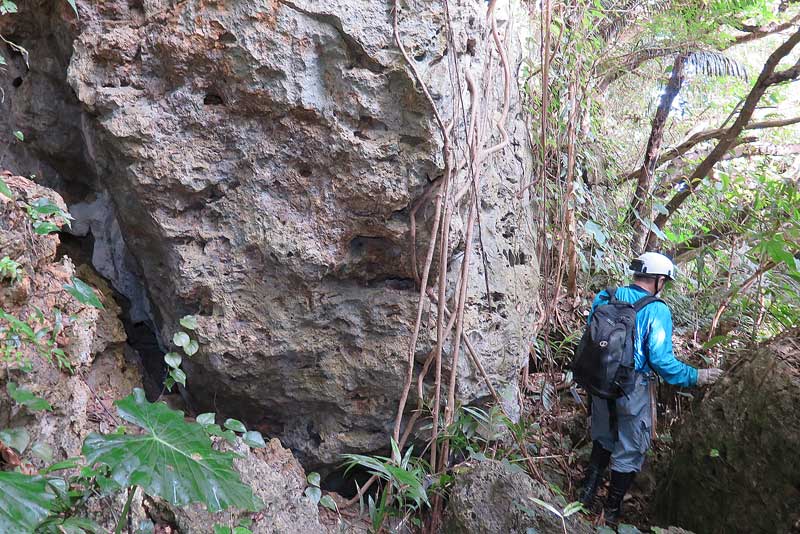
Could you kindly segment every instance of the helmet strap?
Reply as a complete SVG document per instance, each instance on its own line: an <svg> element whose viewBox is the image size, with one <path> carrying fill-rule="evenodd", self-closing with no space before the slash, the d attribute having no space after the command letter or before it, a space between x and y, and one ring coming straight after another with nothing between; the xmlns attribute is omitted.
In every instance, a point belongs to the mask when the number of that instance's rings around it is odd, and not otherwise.
<svg viewBox="0 0 800 534"><path fill-rule="evenodd" d="M655 286L656 292L655 290L654 296L658 296L664 288L666 285L667 277L665 276L657 276L655 282ZM661 282L660 286L659 282Z"/></svg>

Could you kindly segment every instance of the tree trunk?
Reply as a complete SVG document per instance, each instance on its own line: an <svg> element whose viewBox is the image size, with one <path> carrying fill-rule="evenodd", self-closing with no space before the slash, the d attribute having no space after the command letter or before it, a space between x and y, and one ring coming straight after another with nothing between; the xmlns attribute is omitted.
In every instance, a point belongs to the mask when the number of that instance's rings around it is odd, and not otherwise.
<svg viewBox="0 0 800 534"><path fill-rule="evenodd" d="M644 240L644 226L640 220L649 219L650 215L643 212L651 187L666 124L673 102L680 90L684 80L684 68L688 54L679 54L674 60L672 72L670 79L661 98L659 106L653 120L651 132L648 142L643 163L631 204L629 215L629 222L633 225L634 234L633 251L638 252Z"/></svg>

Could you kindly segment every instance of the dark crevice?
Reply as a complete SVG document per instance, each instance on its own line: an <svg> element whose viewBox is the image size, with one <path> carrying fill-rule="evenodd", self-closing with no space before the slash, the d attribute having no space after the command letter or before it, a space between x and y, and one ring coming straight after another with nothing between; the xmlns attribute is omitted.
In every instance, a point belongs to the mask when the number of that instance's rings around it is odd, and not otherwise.
<svg viewBox="0 0 800 534"><path fill-rule="evenodd" d="M112 297L121 310L119 318L123 325L127 338L127 343L139 356L143 369L142 381L148 400L155 401L161 394L164 380L166 376L166 369L163 359L164 352L161 348L155 326L149 321L134 321L131 317L131 301L113 288L112 283L93 268L92 263L92 257L94 249L94 237L90 232L84 237L76 236L65 233L60 234L60 244L57 254L59 258L64 255L69 256L76 266L87 265L93 269L97 277L101 278L107 282L112 291Z"/></svg>
<svg viewBox="0 0 800 534"><path fill-rule="evenodd" d="M223 106L224 102L221 96L213 93L209 93L205 95L205 96L203 101L204 105L213 106Z"/></svg>
<svg viewBox="0 0 800 534"><path fill-rule="evenodd" d="M226 44L233 44L237 42L237 38L231 33L226 31L226 32L221 35L219 39L220 42Z"/></svg>
<svg viewBox="0 0 800 534"><path fill-rule="evenodd" d="M503 253L507 259L510 266L522 265L526 265L528 262L528 256L522 251L505 250Z"/></svg>
<svg viewBox="0 0 800 534"><path fill-rule="evenodd" d="M348 471L345 467L341 467L331 472L322 478L321 483L321 487L324 491L335 492L347 499L352 498L356 496L358 487L363 487L365 483L370 479L371 473L366 469L357 465ZM364 496L364 502L366 503L369 495L376 497L378 485L374 484L369 488Z"/></svg>

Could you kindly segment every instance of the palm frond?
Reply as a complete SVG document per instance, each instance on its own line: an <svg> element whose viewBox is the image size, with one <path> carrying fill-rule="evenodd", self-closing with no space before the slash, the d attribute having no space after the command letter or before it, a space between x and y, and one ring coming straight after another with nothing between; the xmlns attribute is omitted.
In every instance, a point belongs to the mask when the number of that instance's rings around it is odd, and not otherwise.
<svg viewBox="0 0 800 534"><path fill-rule="evenodd" d="M686 59L686 66L696 73L711 77L731 76L748 80L748 75L747 70L745 66L735 60L730 58L719 52L711 51L696 51L690 53Z"/></svg>

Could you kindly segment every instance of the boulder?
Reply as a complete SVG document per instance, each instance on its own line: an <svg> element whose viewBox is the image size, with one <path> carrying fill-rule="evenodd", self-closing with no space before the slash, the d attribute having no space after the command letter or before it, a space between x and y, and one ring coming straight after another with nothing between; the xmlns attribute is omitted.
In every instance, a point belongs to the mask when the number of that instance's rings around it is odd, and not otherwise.
<svg viewBox="0 0 800 534"><path fill-rule="evenodd" d="M655 499L656 517L660 522L676 524L702 533L796 532L800 525L800 458L796 453L800 445L800 415L797 410L800 399L800 332L796 330L763 346L746 349L731 366L720 382L714 385L675 434L675 445L671 458L662 466L661 483Z"/></svg>
<svg viewBox="0 0 800 534"><path fill-rule="evenodd" d="M280 438L310 466L337 464L342 452L368 452L385 447L405 375L407 346L417 306L412 254L410 213L442 173L441 139L431 109L393 41L392 1L227 0L223 1L111 0L100 3L78 0L78 20L64 2L28 1L14 17L2 17L8 34L30 50L30 74L15 58L7 88L1 124L25 125L26 142L11 146L11 160L27 173L39 170L78 207L80 232L91 231L102 248L96 255L97 268L146 315L150 315L167 343L184 314L199 316L202 352L188 364L188 392L197 409L225 412ZM481 242L474 252L464 328L494 384L515 399L516 375L528 356L537 272L528 204L516 198L521 184L530 179L531 165L526 128L516 90L510 92L509 145L487 161L481 191ZM403 41L446 121L451 119L454 99L470 100L465 84L452 85L447 66L453 58L480 80L487 37L485 1L450 1L454 46L448 46L443 3L401 4L399 28ZM463 357L459 366L458 396L462 403L484 400L489 393L476 369ZM520 19L498 7L500 30L509 47L512 77L521 58ZM465 210L457 210L452 220L450 281L463 262ZM416 222L417 256L425 255L433 210L422 203ZM497 72L489 89L499 111L502 76ZM425 357L434 333L425 329L417 358ZM466 184L468 168L461 166L456 179ZM64 119L45 123L42 114ZM483 277L488 277L490 305ZM151 302L142 299L143 286Z"/></svg>
<svg viewBox="0 0 800 534"><path fill-rule="evenodd" d="M283 448L277 439L270 440L265 449L251 449L240 442L232 446L218 439L215 444L223 450L238 454L233 466L242 474L242 481L253 489L255 495L265 504L265 508L256 514L238 514L232 511L221 514L211 514L198 504L178 508L159 503L174 515L174 521L182 533L198 533L210 531L210 525L237 526L242 518L253 518L251 529L254 534L270 534L279 532L283 534L321 534L329 531L320 524L318 506L303 493L307 485L305 473L290 451Z"/></svg>
<svg viewBox="0 0 800 534"><path fill-rule="evenodd" d="M566 518L563 525L561 518L531 498L535 498L550 504L560 512L565 506L557 502L547 487L531 478L521 469L506 462L484 460L457 471L449 497L444 524L442 528L443 534L481 534L486 533L527 534L531 532L542 534L562 534L565 530L571 534L594 533L595 529L581 519L578 514Z"/></svg>

